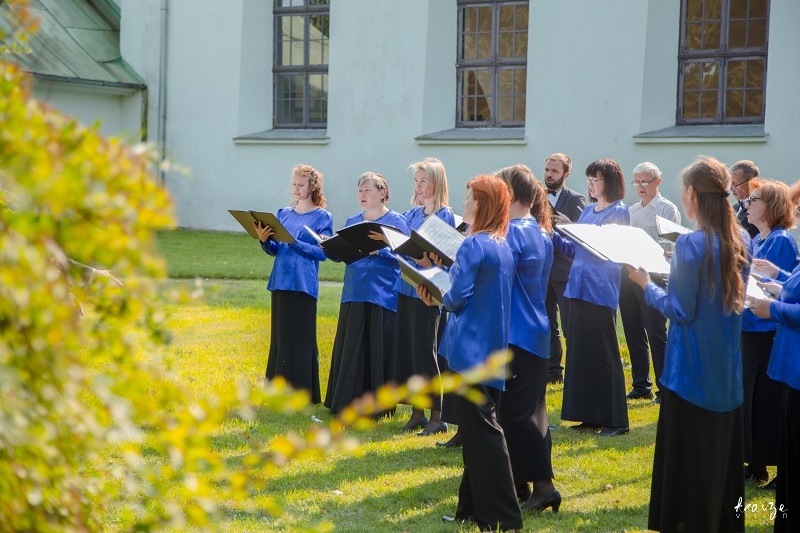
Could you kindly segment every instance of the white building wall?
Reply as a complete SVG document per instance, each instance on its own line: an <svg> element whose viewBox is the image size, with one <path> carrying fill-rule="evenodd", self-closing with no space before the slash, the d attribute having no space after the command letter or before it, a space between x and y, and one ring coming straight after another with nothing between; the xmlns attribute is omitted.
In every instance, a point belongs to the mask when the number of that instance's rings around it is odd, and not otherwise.
<svg viewBox="0 0 800 533"><path fill-rule="evenodd" d="M325 194L338 226L359 209L355 197L356 178L367 169L380 172L389 179L392 209L405 211L413 189L408 164L427 156L440 157L448 170L451 204L461 213L464 183L472 176L518 162L528 164L540 177L546 155L560 150L569 154L576 165L567 185L585 193L583 170L590 161L606 156L618 160L630 182L632 167L648 159L664 170L663 194L679 204L676 182L679 171L699 154L713 155L728 163L744 158L756 160L764 174L792 182L797 178L791 158L799 131L800 102L792 94L800 79L795 51L800 49L800 36L790 23L800 18L800 3L793 0L771 0L765 137L742 141L720 138L699 142L691 138L637 139L638 134L675 125L679 3L660 0L532 0L530 8L529 57L525 141L477 141L469 143L417 141L418 136L455 127L456 0L332 0L327 141L242 143L233 139L272 128L272 1L236 0L223 4L209 0L169 0L167 139L168 156L192 168L192 177L169 174L166 182L178 204L180 226L234 231L239 225L225 212L231 208L277 209L289 202L290 167L301 162L316 166L325 174ZM136 70L147 79L150 90L150 139L155 139L158 71L157 40L161 0L123 0L123 54ZM630 204L637 199L630 186L626 199Z"/></svg>

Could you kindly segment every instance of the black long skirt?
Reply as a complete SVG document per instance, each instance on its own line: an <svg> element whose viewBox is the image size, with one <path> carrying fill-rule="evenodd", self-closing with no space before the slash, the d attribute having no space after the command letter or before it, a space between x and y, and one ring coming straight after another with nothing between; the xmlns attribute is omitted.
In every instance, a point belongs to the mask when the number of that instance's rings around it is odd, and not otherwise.
<svg viewBox="0 0 800 533"><path fill-rule="evenodd" d="M339 412L357 398L368 392L373 392L386 383L393 380L394 364L396 313L376 304L360 302L341 303L336 335L334 343L326 396L324 405L334 412Z"/></svg>
<svg viewBox="0 0 800 533"><path fill-rule="evenodd" d="M609 427L629 427L625 381L616 332L616 310L577 299L569 299L570 317L567 326L567 360L563 392L562 419Z"/></svg>
<svg viewBox="0 0 800 533"><path fill-rule="evenodd" d="M505 435L515 483L531 482L552 479L553 475L551 456L552 445L546 403L546 390L549 359L543 359L515 345L509 345L514 357L509 366L510 377L506 382L506 390L502 392L499 410L499 422Z"/></svg>
<svg viewBox="0 0 800 533"><path fill-rule="evenodd" d="M729 412L721 413L702 409L684 400L672 391L663 389L655 446L648 524L648 529L666 532L683 532L734 533L743 532L745 519L744 502L742 411L741 407Z"/></svg>
<svg viewBox="0 0 800 533"><path fill-rule="evenodd" d="M767 374L768 365L776 331L768 332L742 332L742 346L744 393L743 415L744 419L744 453L746 462L761 466L777 465L778 455L779 417L783 387L781 383L770 378Z"/></svg>
<svg viewBox="0 0 800 533"><path fill-rule="evenodd" d="M449 370L446 359L438 355L438 343L442 336L446 322L446 314L437 307L428 307L420 299L398 294L397 328L396 333L395 378L398 383L405 383L412 375L419 375L429 380ZM444 404L443 421L455 423L451 399L446 397ZM431 394L432 410L442 411L443 407L442 394Z"/></svg>
<svg viewBox="0 0 800 533"><path fill-rule="evenodd" d="M474 388L485 400L483 404L479 405L462 396L454 396L456 415L460 422L459 431L462 435L462 453L464 469L460 485L456 517L459 521L471 521L477 523L481 531L492 531L522 528L523 521L517 500L513 477L504 433L497 420L497 406L500 400L500 390L482 385L475 385Z"/></svg>
<svg viewBox="0 0 800 533"><path fill-rule="evenodd" d="M774 523L774 533L792 533L800 531L800 494L797 481L800 477L800 429L800 391L784 384L780 419L781 423L779 457L777 474L775 506L777 510Z"/></svg>
<svg viewBox="0 0 800 533"><path fill-rule="evenodd" d="M321 402L319 374L319 358L316 323L317 300L304 292L276 290L271 292L271 339L265 379L269 380L281 375L296 389L305 389L309 391L312 403L316 404Z"/></svg>

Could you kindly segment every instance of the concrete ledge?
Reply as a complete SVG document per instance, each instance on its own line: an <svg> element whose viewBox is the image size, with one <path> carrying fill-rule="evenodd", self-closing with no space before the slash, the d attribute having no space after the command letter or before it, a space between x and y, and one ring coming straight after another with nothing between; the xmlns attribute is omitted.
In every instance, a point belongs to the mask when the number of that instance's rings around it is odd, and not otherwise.
<svg viewBox="0 0 800 533"><path fill-rule="evenodd" d="M461 144L470 145L483 144L506 145L522 145L527 144L524 128L456 128L422 135L414 138L418 145L457 145Z"/></svg>
<svg viewBox="0 0 800 533"><path fill-rule="evenodd" d="M233 139L235 144L317 144L321 145L328 144L330 140L325 129L273 129L261 132L239 136Z"/></svg>
<svg viewBox="0 0 800 533"><path fill-rule="evenodd" d="M638 144L655 143L765 143L768 139L768 134L764 131L764 124L756 124L732 125L710 125L674 126L658 130L643 133L633 136L634 142Z"/></svg>

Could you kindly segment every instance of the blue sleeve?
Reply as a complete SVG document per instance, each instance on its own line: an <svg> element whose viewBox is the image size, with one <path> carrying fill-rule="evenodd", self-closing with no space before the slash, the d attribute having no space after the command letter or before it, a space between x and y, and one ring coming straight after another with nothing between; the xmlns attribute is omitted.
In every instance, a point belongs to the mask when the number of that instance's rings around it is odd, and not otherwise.
<svg viewBox="0 0 800 533"><path fill-rule="evenodd" d="M689 249L688 242L683 236L678 239L672 261L667 293L652 282L645 287L645 299L648 305L656 309L669 319L681 323L688 323L695 319L697 296L700 291L698 269L692 260L693 250Z"/></svg>
<svg viewBox="0 0 800 533"><path fill-rule="evenodd" d="M783 271L791 271L797 266L798 258L797 248L793 239L791 236L782 235L772 239L768 239L762 251L763 257L777 266Z"/></svg>
<svg viewBox="0 0 800 533"><path fill-rule="evenodd" d="M316 242L312 243L306 242L297 235L295 243L288 245L294 251L299 255L308 259L319 261L324 261L327 257L323 250ZM329 212L323 210L323 212L316 222L317 227L312 228L318 235L322 235L330 237L333 233L333 219ZM301 233L305 233L305 229Z"/></svg>
<svg viewBox="0 0 800 533"><path fill-rule="evenodd" d="M473 238L468 238L459 248L456 255L456 259L449 272L452 287L445 295L443 299L443 307L450 312L457 312L462 310L473 295L475 283L481 262L483 258L483 250L479 243Z"/></svg>
<svg viewBox="0 0 800 533"><path fill-rule="evenodd" d="M278 243L274 239L268 238L266 242L262 242L259 240L260 245L263 251L272 256L276 255L278 251Z"/></svg>
<svg viewBox="0 0 800 533"><path fill-rule="evenodd" d="M574 257L575 253L575 246L573 242L569 239L564 237L557 231L553 231L552 235L552 239L554 250L566 256L570 257Z"/></svg>
<svg viewBox="0 0 800 533"><path fill-rule="evenodd" d="M800 304L777 301L773 301L770 305L770 312L772 320L776 321L786 327L793 330L800 331Z"/></svg>

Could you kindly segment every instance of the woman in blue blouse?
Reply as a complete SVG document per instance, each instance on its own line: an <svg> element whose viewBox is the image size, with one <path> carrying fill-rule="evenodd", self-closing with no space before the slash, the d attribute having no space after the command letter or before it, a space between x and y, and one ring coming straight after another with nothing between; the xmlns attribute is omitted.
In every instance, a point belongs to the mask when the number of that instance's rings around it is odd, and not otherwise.
<svg viewBox="0 0 800 533"><path fill-rule="evenodd" d="M505 390L502 394L499 422L505 433L518 499L524 502L522 509L542 509L550 506L557 513L562 498L552 483L553 473L551 455L552 444L547 413L546 392L550 347L550 326L545 304L546 291L553 256L551 211L546 190L527 166L519 164L499 170L498 175L507 185L511 191L510 221L507 239L515 258L515 270L511 304L509 347L513 354ZM529 487L528 482L533 482L533 493ZM532 211L538 214L538 219L531 215Z"/></svg>
<svg viewBox="0 0 800 533"><path fill-rule="evenodd" d="M763 299L748 299L749 308L756 316L777 322L777 330L767 372L769 377L783 384L779 421L778 456L777 475L774 481L776 486L774 532L787 533L800 530L800 514L789 509L800 509L800 492L795 481L800 477L800 456L797 452L800 447L800 265L790 273L780 269L767 260L753 259L755 267L780 280L781 288L772 283L759 285L775 291L778 301ZM795 208L795 219L800 218L800 181L791 186L791 203Z"/></svg>
<svg viewBox="0 0 800 533"><path fill-rule="evenodd" d="M740 335L748 262L746 243L727 198L730 180L726 166L712 158L703 158L683 171L681 203L687 218L697 222L698 231L680 236L676 242L667 293L650 281L647 271L628 268L631 280L644 288L646 303L664 314L670 321L662 382L664 386L657 430L651 489L648 530L667 531L744 532L744 510L740 504L744 494L742 420L743 385Z"/></svg>
<svg viewBox="0 0 800 533"><path fill-rule="evenodd" d="M399 383L405 383L412 375L419 375L427 379L431 379L447 370L447 362L436 353L435 341L444 329L446 317L437 307L428 307L422 303L411 285L399 279L394 287L398 294L397 305L397 344L395 376ZM415 207L404 213L409 230L418 229L428 216L436 216L455 227L455 218L448 204L447 178L444 166L439 159L427 158L409 166L414 173L415 192L411 202ZM442 394L432 394L430 419L426 418L423 409L414 408L410 417L403 429L407 431L422 429L419 434L423 436L447 431L447 421L455 422L451 415L442 417ZM419 268L426 268L433 265L427 257L420 261L411 258Z"/></svg>
<svg viewBox="0 0 800 533"><path fill-rule="evenodd" d="M271 239L275 231L269 226L256 225L262 249L275 258L267 287L271 292L271 338L266 373L268 381L281 375L296 389L307 389L310 393L312 403L319 403L321 399L319 377L319 357L316 330L316 314L319 285L318 276L319 262L325 260L325 255L312 236L303 227L307 226L319 235L331 236L333 231L333 220L331 214L324 209L325 201L322 191L322 174L309 165L298 165L292 169L292 193L294 205L278 210L277 218L297 241L291 245Z"/></svg>
<svg viewBox="0 0 800 533"><path fill-rule="evenodd" d="M346 267L337 329L333 350L325 404L335 414L366 392L373 392L386 383L394 380L395 331L396 321L397 297L394 287L399 278L399 268L396 258L389 248L382 248ZM407 234L408 230L405 218L387 207L389 196L388 185L384 177L376 173L368 172L361 175L358 181L358 199L363 211L349 218L344 226L348 226L365 221L373 221L396 229Z"/></svg>
<svg viewBox="0 0 800 533"><path fill-rule="evenodd" d="M464 221L470 224L469 233L458 251L449 275L452 286L443 299L443 305L450 315L440 347L440 351L453 371L461 373L485 363L491 352L507 349L514 268L514 256L505 238L509 222L509 193L503 181L490 176L478 176L468 182L464 210ZM472 387L484 400L481 406L462 396L455 395L453 401L461 435L464 470L459 490L457 510L454 517L443 517L444 521L475 522L482 531L510 530L522 528L523 522L517 499L508 451L503 431L499 425L497 409L505 382L502 376ZM425 305L433 306L429 293L422 287L416 290Z"/></svg>
<svg viewBox="0 0 800 533"><path fill-rule="evenodd" d="M767 371L777 323L757 317L750 310L745 309L742 321L742 340L744 399L743 415L744 419L744 446L745 460L748 464L745 470L745 479L751 477L760 482L768 481L767 465L777 465L779 416L782 386L767 375ZM787 231L794 226L794 206L789 197L789 189L784 183L770 180L759 180L750 197L744 200L748 213L748 221L757 227L759 232L751 241L750 250L752 258L765 259L785 271L792 271L800 261L795 238Z"/></svg>
<svg viewBox="0 0 800 533"><path fill-rule="evenodd" d="M629 432L625 378L621 362L616 330L616 320L621 280L620 265L599 259L557 233L553 235L555 249L574 258L564 296L569 298L570 317L566 327L568 358L564 382L562 419L581 422L574 429L594 431L601 436L617 436ZM601 225L610 224L629 225L629 212L622 199L625 193L625 184L622 171L617 163L609 159L601 159L590 164L586 170L589 196L597 200L595 204L589 204L580 215L578 223Z"/></svg>

